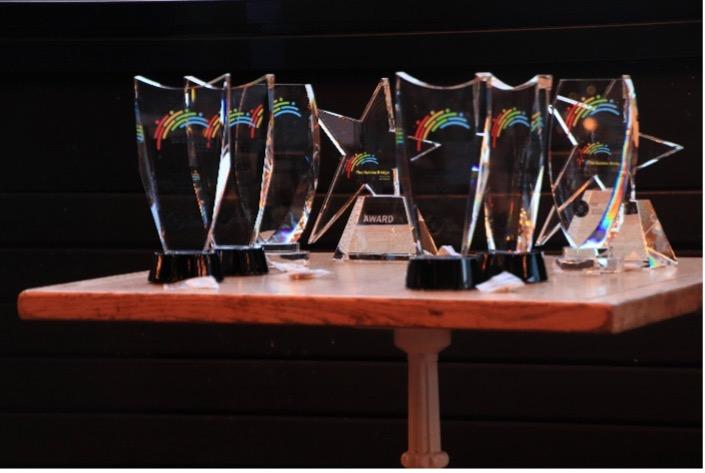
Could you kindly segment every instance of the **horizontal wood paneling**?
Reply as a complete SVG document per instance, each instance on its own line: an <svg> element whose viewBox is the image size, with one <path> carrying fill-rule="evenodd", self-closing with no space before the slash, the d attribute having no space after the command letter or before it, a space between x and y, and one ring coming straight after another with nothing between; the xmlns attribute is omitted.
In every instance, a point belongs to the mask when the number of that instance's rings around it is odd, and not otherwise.
<svg viewBox="0 0 705 473"><path fill-rule="evenodd" d="M0 248L35 248L156 249L160 247L145 196L140 194L0 194L0 200L15 210L4 217L5 229L0 234ZM702 250L702 195L700 191L683 192L640 192L637 197L651 199L669 240L676 250ZM430 230L440 244L452 244L459 249L466 200L463 196L443 196L445 197L425 196L419 200L419 205L426 218ZM333 251L347 221L349 211L323 238L309 248L315 251ZM550 196L543 194L537 224L537 236L552 203ZM315 200L308 227L301 240L305 243L324 197L319 194ZM486 249L483 225L477 225L473 247L478 250ZM547 245L547 250L559 250L566 244L559 232ZM340 205L348 197L335 195L334 205ZM15 268L14 264L9 264L5 269ZM113 272L122 271L117 266Z"/></svg>
<svg viewBox="0 0 705 473"><path fill-rule="evenodd" d="M6 142L4 169L9 178L0 183L0 192L119 192L142 193L142 188L137 170L137 157L134 133L133 90L132 75L139 73L150 76L150 70L136 69L88 76L91 80L80 79L73 75L58 75L53 71L51 82L25 73L21 82L12 75L0 76L0 86L9 91L5 99L5 107L12 110L12 119L3 123L6 135L13 138ZM390 64L361 71L349 62L346 71L304 69L285 73L274 67L241 74L239 80L246 81L266 72L276 72L280 81L302 81L313 83L319 108L359 118L380 77L393 77L395 70L404 69L430 82L449 83L467 80L477 70L490 70L509 83L523 82L536 73L554 73L557 87L558 79L573 77L613 77L628 73L632 75L638 96L642 131L683 145L685 150L638 174L637 183L640 190L697 190L702 188L702 144L698 132L702 127L702 61L698 58L671 60L661 57L640 61L632 60L602 63L582 62L575 66L558 61L541 64L517 64L498 66L493 64L469 63L463 67L426 69L415 63L395 68ZM326 192L338 162L339 154L322 132L321 169L319 192ZM181 75L188 73L209 77L228 71L241 72L240 64L230 67L218 57L219 65L217 70L200 69L189 63L176 72L162 75L164 82L179 84ZM60 108L62 112L50 120L35 124L37 110ZM66 58L75 67L78 58Z"/></svg>
<svg viewBox="0 0 705 473"><path fill-rule="evenodd" d="M1 358L0 374L6 382L0 408L3 412L127 412L207 414L378 416L404 418L406 411L406 365L402 362L202 360L102 359L71 358L50 360L31 358ZM441 414L447 418L473 419L666 425L698 427L703 413L694 407L702 397L702 377L699 369L487 364L442 362L440 366ZM658 391L649 388L654 385L662 386Z"/></svg>
<svg viewBox="0 0 705 473"><path fill-rule="evenodd" d="M183 416L32 414L0 414L0 463L5 465L40 466L184 466L250 466L265 465L273 467L398 467L400 454L405 448L405 421L401 419L338 418L320 417L307 418L231 416ZM448 421L443 423L444 448L450 455L452 467L699 467L702 463L702 435L699 429L538 423Z"/></svg>

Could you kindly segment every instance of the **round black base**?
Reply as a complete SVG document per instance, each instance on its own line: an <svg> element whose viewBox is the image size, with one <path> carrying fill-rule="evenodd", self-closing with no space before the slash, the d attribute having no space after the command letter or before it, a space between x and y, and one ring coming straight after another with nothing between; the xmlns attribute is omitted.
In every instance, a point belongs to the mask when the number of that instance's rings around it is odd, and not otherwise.
<svg viewBox="0 0 705 473"><path fill-rule="evenodd" d="M195 277L212 276L218 281L222 281L223 277L221 269L220 261L216 254L211 252L175 253L169 253L155 252L149 274L148 281L155 283L172 283Z"/></svg>
<svg viewBox="0 0 705 473"><path fill-rule="evenodd" d="M543 254L541 251L534 250L526 253L517 253L497 251L483 252L481 269L483 279L486 280L504 271L511 273L522 279L525 283L536 283L548 280Z"/></svg>
<svg viewBox="0 0 705 473"><path fill-rule="evenodd" d="M406 287L410 289L441 290L451 290L472 289L477 283L482 282L480 268L481 258L474 256L418 256L410 258L407 268L406 281Z"/></svg>
<svg viewBox="0 0 705 473"><path fill-rule="evenodd" d="M218 247L215 252L219 255L222 271L225 276L239 276L260 275L268 273L268 265L264 249L260 247Z"/></svg>

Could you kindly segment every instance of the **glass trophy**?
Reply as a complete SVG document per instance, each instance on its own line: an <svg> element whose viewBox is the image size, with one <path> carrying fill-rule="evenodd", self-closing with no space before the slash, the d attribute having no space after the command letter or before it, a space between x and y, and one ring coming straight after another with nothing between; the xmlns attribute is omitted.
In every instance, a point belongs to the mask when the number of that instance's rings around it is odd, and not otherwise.
<svg viewBox="0 0 705 473"><path fill-rule="evenodd" d="M211 116L205 134L210 143L223 142L227 152L223 153L216 176L215 185L208 188L214 197L213 223L210 237L213 247L220 256L222 271L227 276L255 275L268 273L267 263L264 251L257 241L266 190L271 177L272 161L272 133L273 123L271 119L274 75L266 75L252 82L236 86L231 85L230 76L226 74L207 83L212 86L217 86L223 90L228 107L227 120L219 116ZM204 83L195 77L189 77L193 82Z"/></svg>
<svg viewBox="0 0 705 473"><path fill-rule="evenodd" d="M538 75L523 84L514 87L507 85L490 73L479 74L484 84L487 109L482 146L482 159L488 165L484 199L484 219L488 250L483 262L483 269L487 278L505 271L512 273L529 283L544 281L547 277L542 252L533 249L533 238L544 171L544 160L547 136L544 125L547 121L549 99L552 83L552 75Z"/></svg>
<svg viewBox="0 0 705 473"><path fill-rule="evenodd" d="M323 110L320 113L321 126L342 156L313 228L308 242L314 243L351 209L347 222L336 249L335 257L339 259L363 259L384 260L407 259L415 252L415 244L404 200L400 195L395 150L395 125L390 86L387 78L381 78L359 120ZM412 155L418 157L438 146L429 142L405 139ZM433 244L422 218L418 218L422 235L427 235L425 243ZM336 202L335 196L346 196L344 201Z"/></svg>
<svg viewBox="0 0 705 473"><path fill-rule="evenodd" d="M264 174L259 234L259 242L268 253L287 258L305 258L309 254L299 250L299 240L307 224L313 203L317 186L319 167L319 115L312 86L308 84L275 84L272 113L274 126L272 135L273 161L264 167Z"/></svg>
<svg viewBox="0 0 705 473"><path fill-rule="evenodd" d="M591 268L596 264L609 272L627 266L652 268L676 263L676 258L650 202L636 199L635 178L638 170L651 165L680 150L681 146L639 132L638 113L635 89L630 77L626 75L615 79L573 79L560 81L552 109L549 167L554 205L543 227L538 243L543 244L560 229L570 245L558 260L558 264L565 269Z"/></svg>
<svg viewBox="0 0 705 473"><path fill-rule="evenodd" d="M210 250L209 233L212 227L212 199L207 188L221 158L228 151L220 139L209 142L205 135L210 117L223 115L227 108L223 89L206 85L194 87L187 84L182 87L167 87L141 76L136 76L134 80L136 133L140 173L162 248L162 252L156 252L149 275L150 282L170 283L187 278L210 275L222 280L219 258Z"/></svg>
<svg viewBox="0 0 705 473"><path fill-rule="evenodd" d="M477 77L468 82L450 86L437 86L420 81L403 72L397 72L396 79L397 164L402 192L407 206L416 248L407 270L407 287L417 289L468 289L481 282L479 268L480 258L469 253L486 181L487 160L480 152L481 141L477 130L484 120L481 80ZM440 208L424 207L419 196L438 193L467 196L462 234L455 235L454 243L460 247L461 253L442 256L426 252L418 214L427 216ZM413 149L418 149L422 140L429 140L441 146L420 158L410 153L406 137L417 141ZM440 246L438 241L434 238L434 246ZM453 219L446 215L445 220Z"/></svg>

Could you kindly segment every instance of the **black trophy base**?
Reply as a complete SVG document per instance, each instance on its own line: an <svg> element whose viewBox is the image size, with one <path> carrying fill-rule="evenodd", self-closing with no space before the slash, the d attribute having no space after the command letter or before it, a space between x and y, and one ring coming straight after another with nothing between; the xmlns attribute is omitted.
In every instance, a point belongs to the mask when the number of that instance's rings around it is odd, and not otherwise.
<svg viewBox="0 0 705 473"><path fill-rule="evenodd" d="M305 260L309 259L310 253L307 251L300 249L299 243L266 243L261 245L267 254L283 260Z"/></svg>
<svg viewBox="0 0 705 473"><path fill-rule="evenodd" d="M504 271L511 273L518 277L527 283L536 283L548 280L543 253L537 250L533 250L529 252L521 253L494 251L490 251L482 254L482 277L486 280Z"/></svg>
<svg viewBox="0 0 705 473"><path fill-rule="evenodd" d="M484 282L481 278L481 258L473 255L468 256L416 256L409 259L406 276L406 287L410 289L437 290L453 290L472 289L477 283Z"/></svg>
<svg viewBox="0 0 705 473"><path fill-rule="evenodd" d="M221 246L215 250L219 257L223 276L246 276L268 274L268 265L264 249L262 247L236 246L229 247L225 246Z"/></svg>
<svg viewBox="0 0 705 473"><path fill-rule="evenodd" d="M214 252L202 252L185 252L171 253L155 252L149 274L148 280L153 283L174 283L183 280L196 277L212 276L218 281L222 281L223 277L219 258Z"/></svg>

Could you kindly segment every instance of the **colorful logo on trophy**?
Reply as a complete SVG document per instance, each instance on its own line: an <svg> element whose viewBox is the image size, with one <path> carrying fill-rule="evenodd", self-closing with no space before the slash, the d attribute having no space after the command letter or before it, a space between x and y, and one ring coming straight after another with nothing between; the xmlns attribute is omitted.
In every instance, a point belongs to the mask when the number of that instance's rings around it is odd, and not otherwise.
<svg viewBox="0 0 705 473"><path fill-rule="evenodd" d="M531 129L532 125L529 121L526 112L518 110L515 106L509 109L504 109L495 117L493 119L491 131L492 147L496 147L496 142L504 131L515 126L521 125ZM534 126L538 127L540 125L536 121ZM536 117L540 121L540 115ZM534 117L532 115L532 122L534 121Z"/></svg>
<svg viewBox="0 0 705 473"><path fill-rule="evenodd" d="M531 132L534 132L543 128L543 124L541 114L540 112L536 112L532 115L531 120L531 124L530 128Z"/></svg>
<svg viewBox="0 0 705 473"><path fill-rule="evenodd" d="M254 138L257 130L262 125L264 108L262 104L248 111L242 113L239 109L231 110L228 117L228 126L231 128L241 125L246 126L250 128L250 138ZM204 135L208 141L213 140L222 127L220 116L219 114L213 116L209 121L206 129Z"/></svg>
<svg viewBox="0 0 705 473"><path fill-rule="evenodd" d="M618 108L612 99L608 100L598 95L585 99L583 99L579 102L575 102L568 110L565 121L570 130L574 128L580 120L587 119L601 113L607 113L618 116L621 115ZM583 126L589 131L594 131L598 123L594 120L584 120Z"/></svg>
<svg viewBox="0 0 705 473"><path fill-rule="evenodd" d="M199 126L207 128L209 122L200 114L186 109L175 112L171 111L155 122L157 126L155 133L156 145L157 150L160 150L162 141L167 138L170 133L180 128L184 128L188 126Z"/></svg>
<svg viewBox="0 0 705 473"><path fill-rule="evenodd" d="M144 141L144 129L142 125L138 124L136 126L136 138L138 143L143 143Z"/></svg>
<svg viewBox="0 0 705 473"><path fill-rule="evenodd" d="M587 143L581 148L578 149L578 156L576 160L577 164L582 167L583 165L600 166L620 166L619 162L598 159L597 156L601 154L611 157L611 151L608 146L598 141L599 142Z"/></svg>
<svg viewBox="0 0 705 473"><path fill-rule="evenodd" d="M273 115L275 118L286 115L292 115L298 118L302 117L299 107L293 102L287 101L282 98L279 98L274 101Z"/></svg>
<svg viewBox="0 0 705 473"><path fill-rule="evenodd" d="M440 129L444 129L450 127L460 127L470 130L467 118L461 112L454 112L449 109L436 112L432 111L416 122L416 130L413 137L417 140L417 151L421 150L422 145L421 141L426 139L432 133Z"/></svg>
<svg viewBox="0 0 705 473"><path fill-rule="evenodd" d="M345 165L345 172L348 179L350 179L353 172L360 168L364 166L378 166L379 162L378 158L374 155L366 152L357 153L349 158L348 159Z"/></svg>

